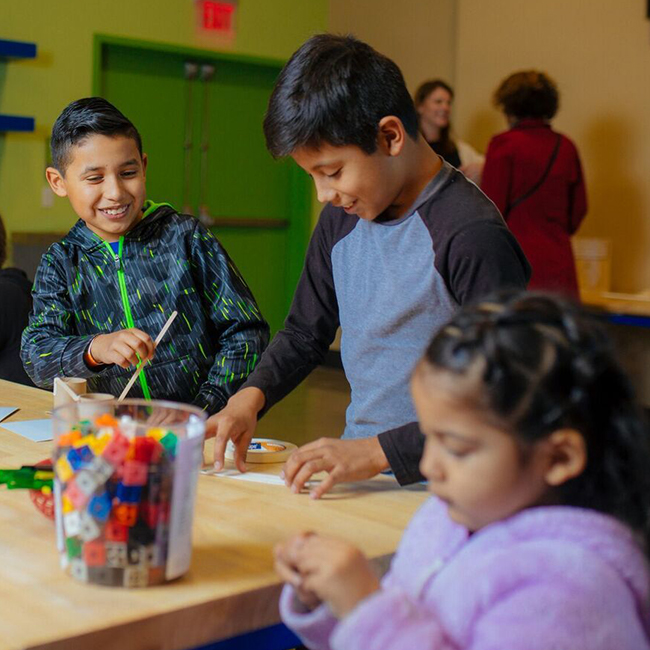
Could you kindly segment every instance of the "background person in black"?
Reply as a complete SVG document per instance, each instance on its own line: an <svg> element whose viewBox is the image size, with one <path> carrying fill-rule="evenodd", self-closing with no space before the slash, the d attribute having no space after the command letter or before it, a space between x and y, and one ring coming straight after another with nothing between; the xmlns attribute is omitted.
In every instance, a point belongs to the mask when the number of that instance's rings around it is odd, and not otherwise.
<svg viewBox="0 0 650 650"><path fill-rule="evenodd" d="M31 291L31 282L22 270L15 268L2 268L6 260L7 246L6 230L0 216L0 379L7 380L33 386L23 367L20 357L20 344L22 331L26 327L32 306Z"/></svg>

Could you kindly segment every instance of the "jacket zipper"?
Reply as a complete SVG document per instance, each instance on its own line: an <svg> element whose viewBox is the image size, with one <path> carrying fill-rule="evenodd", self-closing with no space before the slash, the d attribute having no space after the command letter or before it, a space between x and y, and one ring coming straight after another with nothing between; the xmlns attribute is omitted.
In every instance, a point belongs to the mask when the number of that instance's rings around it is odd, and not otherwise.
<svg viewBox="0 0 650 650"><path fill-rule="evenodd" d="M128 294L126 286L124 271L122 265L122 255L124 238L122 235L119 239L118 252L115 253L109 243L104 241L105 245L109 250L115 262L123 307L127 324L129 328L135 328L131 310L128 298ZM144 369L138 378L142 389L144 398L151 401L151 395L148 386Z"/></svg>

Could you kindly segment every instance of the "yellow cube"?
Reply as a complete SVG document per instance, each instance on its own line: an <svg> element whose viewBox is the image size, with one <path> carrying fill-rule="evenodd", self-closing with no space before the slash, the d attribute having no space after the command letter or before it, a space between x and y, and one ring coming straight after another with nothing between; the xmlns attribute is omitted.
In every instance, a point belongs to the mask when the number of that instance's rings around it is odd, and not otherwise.
<svg viewBox="0 0 650 650"><path fill-rule="evenodd" d="M159 442L161 438L165 436L167 432L165 429L159 428L152 428L148 430L146 435L155 439Z"/></svg>
<svg viewBox="0 0 650 650"><path fill-rule="evenodd" d="M73 475L74 471L68 460L66 456L62 456L55 462L55 469L57 476L62 482L66 483Z"/></svg>

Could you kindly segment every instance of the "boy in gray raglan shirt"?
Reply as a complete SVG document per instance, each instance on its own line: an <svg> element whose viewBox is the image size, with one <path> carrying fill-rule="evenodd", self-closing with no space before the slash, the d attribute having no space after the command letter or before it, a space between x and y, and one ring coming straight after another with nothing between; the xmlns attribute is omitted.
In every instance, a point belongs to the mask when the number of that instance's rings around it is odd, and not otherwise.
<svg viewBox="0 0 650 650"><path fill-rule="evenodd" d="M424 444L409 393L409 375L432 334L461 305L501 288L525 288L531 271L526 259L492 202L460 172L441 160L418 132L417 114L398 67L391 61L352 37L322 35L311 38L295 53L282 71L270 100L264 126L268 148L275 157L290 155L314 180L320 202L327 202L311 239L304 268L284 329L277 334L255 370L222 412L208 420L208 433L215 436L215 465L222 467L225 444L230 438L235 443L237 467L244 472L244 456L259 416L296 387L323 359L340 325L342 362L353 392L342 440L325 438L301 447L287 461L284 471L287 485L299 492L312 474L327 470L328 476L311 493L317 499L337 482L362 480L390 468L401 485L421 480L418 466Z"/></svg>

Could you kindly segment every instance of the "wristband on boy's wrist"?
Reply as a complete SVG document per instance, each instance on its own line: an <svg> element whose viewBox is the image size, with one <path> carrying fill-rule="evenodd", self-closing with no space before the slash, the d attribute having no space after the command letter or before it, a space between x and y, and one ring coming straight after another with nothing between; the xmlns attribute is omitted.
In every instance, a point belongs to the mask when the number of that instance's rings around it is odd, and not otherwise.
<svg viewBox="0 0 650 650"><path fill-rule="evenodd" d="M93 343L95 339L93 338L90 342L84 354L84 359L90 367L97 367L103 365L103 364L95 359L92 355L91 349Z"/></svg>

